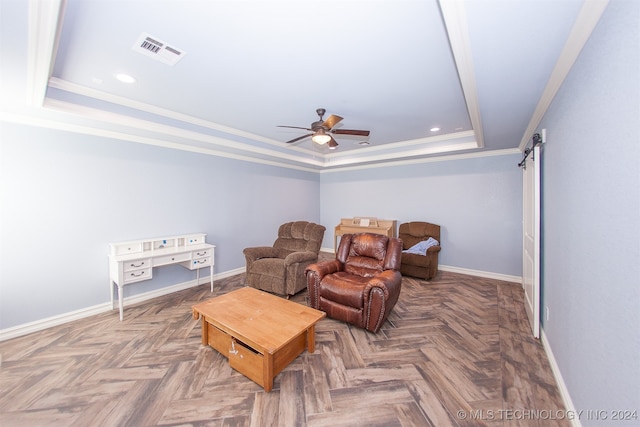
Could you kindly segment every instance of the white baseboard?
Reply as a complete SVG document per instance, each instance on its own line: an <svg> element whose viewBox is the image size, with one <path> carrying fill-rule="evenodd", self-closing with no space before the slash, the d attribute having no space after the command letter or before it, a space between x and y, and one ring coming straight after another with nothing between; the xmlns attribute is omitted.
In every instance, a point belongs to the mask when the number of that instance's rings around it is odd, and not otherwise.
<svg viewBox="0 0 640 427"><path fill-rule="evenodd" d="M0 342L10 339L19 337L65 323L95 315L111 310L111 303L105 303L74 311L46 318L31 322L0 330Z"/></svg>
<svg viewBox="0 0 640 427"><path fill-rule="evenodd" d="M541 327L541 342L542 344L548 359L554 376L560 393L565 406L565 414L570 414L575 415L571 418L567 417L574 427L581 427L582 425L579 417L571 398L567 387L564 381L557 363L549 343L546 337L545 331Z"/></svg>
<svg viewBox="0 0 640 427"><path fill-rule="evenodd" d="M23 324L0 330L0 342L10 339L22 336L48 328L112 310L110 302L101 304ZM201 277L199 284L194 280L181 283L125 298L123 302L124 307L151 299L196 286L208 282L208 277ZM440 265L439 269L452 272L512 282L521 283L521 278L514 276L509 276L500 274ZM235 269L220 273L214 275L214 287L215 281L221 279L244 273L245 267ZM333 250L326 249L322 251L333 253Z"/></svg>
<svg viewBox="0 0 640 427"><path fill-rule="evenodd" d="M439 265L438 268L439 270L463 274L492 279L504 281L513 282L518 284L522 284L522 277L520 276L505 275L505 274L482 271L444 265ZM331 254L335 254L334 248L321 248L321 252L325 252Z"/></svg>
<svg viewBox="0 0 640 427"><path fill-rule="evenodd" d="M438 268L439 270L474 276L498 280L516 283L522 285L522 277L520 276L505 275L505 274L482 271L450 266L444 265L439 265Z"/></svg>
<svg viewBox="0 0 640 427"><path fill-rule="evenodd" d="M0 330L0 342L10 339L22 336L62 324L113 310L110 302L105 303L58 315ZM124 298L123 302L123 306L128 306L175 292L203 284L209 282L209 276L199 278L199 283L193 280L158 289ZM246 268L241 268L220 273L214 275L214 288L216 279L217 280L243 273ZM117 316L117 310L114 310L114 316Z"/></svg>

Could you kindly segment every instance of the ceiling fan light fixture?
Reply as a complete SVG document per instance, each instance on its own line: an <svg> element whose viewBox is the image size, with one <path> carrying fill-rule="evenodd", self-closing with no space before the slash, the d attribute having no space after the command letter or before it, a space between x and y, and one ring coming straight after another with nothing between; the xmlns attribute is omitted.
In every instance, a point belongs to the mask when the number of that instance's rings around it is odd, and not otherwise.
<svg viewBox="0 0 640 427"><path fill-rule="evenodd" d="M312 137L312 141L319 144L323 144L328 143L332 139L330 135L326 134L324 130L323 129L319 129Z"/></svg>
<svg viewBox="0 0 640 427"><path fill-rule="evenodd" d="M332 137L328 143L328 145L329 149L333 150L337 148L338 146L338 144Z"/></svg>

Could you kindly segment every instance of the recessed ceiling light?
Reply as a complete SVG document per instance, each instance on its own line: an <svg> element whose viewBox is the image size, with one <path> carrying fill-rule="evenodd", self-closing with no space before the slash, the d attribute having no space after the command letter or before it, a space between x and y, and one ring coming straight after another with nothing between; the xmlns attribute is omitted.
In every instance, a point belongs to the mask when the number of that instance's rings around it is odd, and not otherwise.
<svg viewBox="0 0 640 427"><path fill-rule="evenodd" d="M122 73L117 73L119 74L115 74L116 79L117 79L122 82L127 83L135 83L136 81L137 80L133 77L129 75Z"/></svg>
<svg viewBox="0 0 640 427"><path fill-rule="evenodd" d="M438 127L434 127L429 130L432 132L436 132L440 130L440 128Z"/></svg>

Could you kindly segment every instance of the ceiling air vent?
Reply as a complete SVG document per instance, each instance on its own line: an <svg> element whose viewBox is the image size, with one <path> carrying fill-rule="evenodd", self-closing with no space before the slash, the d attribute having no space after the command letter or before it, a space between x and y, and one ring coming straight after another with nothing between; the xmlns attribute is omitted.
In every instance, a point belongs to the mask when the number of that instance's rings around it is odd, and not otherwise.
<svg viewBox="0 0 640 427"><path fill-rule="evenodd" d="M132 47L133 50L144 55L155 59L169 65L175 65L186 53L174 47L168 45L164 42L146 33L143 32Z"/></svg>

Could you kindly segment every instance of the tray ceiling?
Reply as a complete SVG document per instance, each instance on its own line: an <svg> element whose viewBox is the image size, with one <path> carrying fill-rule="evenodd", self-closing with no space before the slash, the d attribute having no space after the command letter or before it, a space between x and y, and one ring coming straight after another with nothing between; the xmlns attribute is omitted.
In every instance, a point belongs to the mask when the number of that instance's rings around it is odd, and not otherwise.
<svg viewBox="0 0 640 427"><path fill-rule="evenodd" d="M523 150L544 112L604 9L607 1L558 0L408 1L153 1L149 0L111 1L68 0L30 3L30 9L20 2L3 3L3 38L25 47L26 53L10 51L9 43L2 43L2 54L12 71L3 71L3 91L15 95L10 104L3 102L3 118L19 121L23 113L35 117L45 125L171 147L321 171L350 166L412 160L454 153L480 155L490 152ZM308 138L292 145L284 142L308 133L301 129L282 128L277 125L307 127L317 120L316 108L344 117L337 128L370 130L370 137L335 136L339 146L335 151L314 143ZM121 82L117 74L132 76L134 83ZM25 94L28 101L23 109L17 107Z"/></svg>

